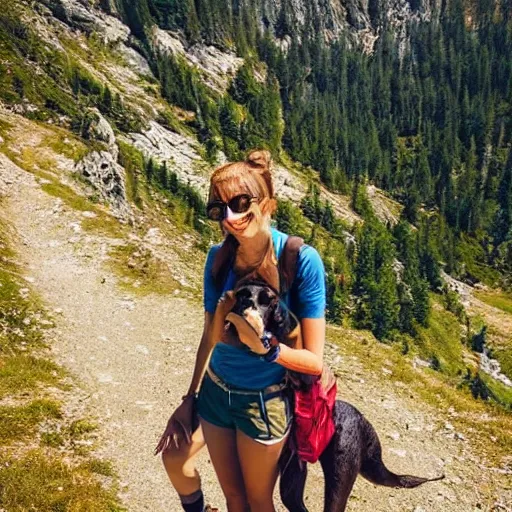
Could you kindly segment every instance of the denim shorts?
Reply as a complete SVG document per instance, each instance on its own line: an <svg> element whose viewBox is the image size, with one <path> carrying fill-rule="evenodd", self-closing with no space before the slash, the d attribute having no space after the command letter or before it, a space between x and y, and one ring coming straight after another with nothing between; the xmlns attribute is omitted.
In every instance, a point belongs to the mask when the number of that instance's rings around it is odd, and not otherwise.
<svg viewBox="0 0 512 512"><path fill-rule="evenodd" d="M251 438L264 444L275 444L285 438L289 431L292 418L290 403L287 391L284 385L276 385L261 391L255 390L243 390L232 387L224 383L209 370L203 380L198 398L197 407L199 416L204 420L216 426L233 430L238 429Z"/></svg>

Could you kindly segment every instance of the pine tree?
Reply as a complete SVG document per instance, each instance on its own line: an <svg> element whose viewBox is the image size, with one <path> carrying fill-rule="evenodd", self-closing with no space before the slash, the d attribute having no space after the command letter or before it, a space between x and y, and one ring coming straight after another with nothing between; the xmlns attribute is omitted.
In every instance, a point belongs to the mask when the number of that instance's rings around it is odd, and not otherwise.
<svg viewBox="0 0 512 512"><path fill-rule="evenodd" d="M150 158L146 163L145 169L146 177L149 184L154 178L155 176L155 166L154 162L152 158Z"/></svg>
<svg viewBox="0 0 512 512"><path fill-rule="evenodd" d="M165 161L159 166L158 171L158 178L157 178L159 183L162 187L163 189L167 190L169 185L168 180L168 176L167 165Z"/></svg>
<svg viewBox="0 0 512 512"><path fill-rule="evenodd" d="M495 229L495 234L497 245L498 245L507 240L512 240L512 150L510 150L508 156L499 185L498 192L498 197L499 209L496 216Z"/></svg>
<svg viewBox="0 0 512 512"><path fill-rule="evenodd" d="M194 0L186 0L187 10L185 28L185 34L189 42L193 44L199 42L201 37L200 32L200 25L198 17Z"/></svg>
<svg viewBox="0 0 512 512"><path fill-rule="evenodd" d="M107 114L111 113L113 109L113 97L110 89L107 85L105 87L102 94L101 101L99 106L101 111Z"/></svg>

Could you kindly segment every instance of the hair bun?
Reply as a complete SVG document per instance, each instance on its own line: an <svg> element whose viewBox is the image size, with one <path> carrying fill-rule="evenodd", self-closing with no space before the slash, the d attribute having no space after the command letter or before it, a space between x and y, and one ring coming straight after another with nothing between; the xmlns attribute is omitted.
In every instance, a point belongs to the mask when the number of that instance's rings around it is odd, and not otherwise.
<svg viewBox="0 0 512 512"><path fill-rule="evenodd" d="M252 165L252 166L260 168L262 170L269 172L272 160L271 153L267 150L253 150L248 154L246 158L246 162Z"/></svg>

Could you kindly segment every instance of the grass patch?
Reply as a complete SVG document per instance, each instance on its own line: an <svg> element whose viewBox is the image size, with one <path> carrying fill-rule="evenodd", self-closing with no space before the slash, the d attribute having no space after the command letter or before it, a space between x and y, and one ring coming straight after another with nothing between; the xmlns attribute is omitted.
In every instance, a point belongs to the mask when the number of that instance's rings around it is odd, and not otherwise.
<svg viewBox="0 0 512 512"><path fill-rule="evenodd" d="M478 299L495 308L499 309L504 312L512 315L512 295L504 292L492 292L476 291L474 294Z"/></svg>
<svg viewBox="0 0 512 512"><path fill-rule="evenodd" d="M7 136L9 132L13 127L13 125L7 121L3 119L0 118L0 134L3 138L7 137Z"/></svg>
<svg viewBox="0 0 512 512"><path fill-rule="evenodd" d="M45 446L56 448L63 446L65 443L65 439L63 435L58 432L43 432L41 435L41 444Z"/></svg>
<svg viewBox="0 0 512 512"><path fill-rule="evenodd" d="M49 386L59 386L61 378L66 374L63 369L51 361L23 353L18 353L9 357L0 359L0 399L10 394L15 394L34 389L38 384L45 384Z"/></svg>
<svg viewBox="0 0 512 512"><path fill-rule="evenodd" d="M85 419L80 419L72 422L68 428L68 432L71 438L76 440L80 439L87 434L91 433L97 429L97 425Z"/></svg>
<svg viewBox="0 0 512 512"><path fill-rule="evenodd" d="M60 198L66 205L75 210L82 211L89 211L94 207L88 199L79 195L68 186L57 181L51 180L51 183L43 183L41 186L42 190L48 194L54 197Z"/></svg>
<svg viewBox="0 0 512 512"><path fill-rule="evenodd" d="M0 510L25 512L31 510L54 512L63 511L87 512L106 511L121 511L116 495L116 488L111 485L107 487L105 477L114 477L110 464L88 458L88 449L79 441L96 429L95 425L86 419L81 419L68 423L62 416L60 403L49 398L34 398L34 390L41 394L40 387L50 387L70 388L61 382L66 372L54 363L34 355L31 349L45 347L45 342L39 322L46 314L40 302L27 286L20 269L15 263L16 255L10 246L7 234L8 230L0 221L0 396L6 405L0 406ZM22 394L28 402L10 405L7 398ZM27 447L39 444L45 448L33 450L27 454Z"/></svg>
<svg viewBox="0 0 512 512"><path fill-rule="evenodd" d="M466 234L462 234L457 244L457 257L465 266L466 275L473 279L484 283L492 287L499 283L500 279L500 273L489 265L486 260L486 255L481 243L477 238L473 238Z"/></svg>
<svg viewBox="0 0 512 512"><path fill-rule="evenodd" d="M51 137L44 143L56 153L72 160L76 163L86 156L90 150L88 146L74 137L71 137L68 131L56 127L52 129L56 137ZM98 149L103 149L102 147Z"/></svg>
<svg viewBox="0 0 512 512"><path fill-rule="evenodd" d="M111 462L99 459L92 459L81 465L81 467L90 471L96 474L108 477L114 477L116 474L113 467Z"/></svg>
<svg viewBox="0 0 512 512"><path fill-rule="evenodd" d="M151 253L132 244L128 244L121 246L114 247L108 252L111 258L109 267L121 278L120 283L121 287L135 293L143 295L151 293L164 294L168 294L181 287L180 283L173 278L168 268L165 264L154 257Z"/></svg>
<svg viewBox="0 0 512 512"><path fill-rule="evenodd" d="M417 348L419 356L424 359L430 361L433 366L438 365L438 369L449 376L456 376L465 371L466 366L464 362L464 346L462 342L462 338L463 334L462 329L455 315L447 311L433 306L429 319L429 325L427 328L420 326L417 327L417 335L413 342Z"/></svg>
<svg viewBox="0 0 512 512"><path fill-rule="evenodd" d="M40 347L44 345L41 326L38 320L45 315L41 310L37 299L30 291L18 267L14 262L15 255L8 242L7 227L0 222L0 373L5 362L2 358L2 354L11 354L20 348L35 347Z"/></svg>
<svg viewBox="0 0 512 512"><path fill-rule="evenodd" d="M22 291L26 289L13 271L0 267L0 354L9 352L22 346L43 346L42 332L37 323L31 321L27 323L32 316L34 310L31 301L23 297Z"/></svg>
<svg viewBox="0 0 512 512"><path fill-rule="evenodd" d="M60 511L75 512L119 512L125 510L118 504L114 488L104 488L92 474L91 469L86 466L73 467L56 457L47 457L40 450L35 450L20 459L15 458L0 460L2 467L0 474L0 506L6 510L19 512L33 510L40 512L56 512Z"/></svg>
<svg viewBox="0 0 512 512"><path fill-rule="evenodd" d="M20 406L0 406L0 443L5 444L9 442L22 440L35 434L38 424L45 419L57 419L61 417L60 406L54 401L43 399L35 400L28 405Z"/></svg>
<svg viewBox="0 0 512 512"><path fill-rule="evenodd" d="M49 430L41 433L41 444L46 446L55 447L60 447L65 446L74 450L75 454L82 455L87 455L91 446L86 446L81 442L91 434L97 430L97 425L86 419L78 419L65 426L59 425L56 430ZM90 461L86 460L83 464L84 466Z"/></svg>
<svg viewBox="0 0 512 512"><path fill-rule="evenodd" d="M142 200L140 194L139 176L144 168L144 157L141 152L131 145L121 140L118 140L119 154L118 160L121 166L125 169L126 181L126 191L127 199L136 204L140 209L142 206Z"/></svg>
<svg viewBox="0 0 512 512"><path fill-rule="evenodd" d="M337 344L342 355L356 356L363 361L366 369L379 375L379 379L387 379L393 382L400 382L407 385L407 394L416 400L420 399L442 413L453 412L449 420L469 438L474 448L498 465L505 464L512 450L512 415L501 407L491 401L475 400L467 387L461 386L463 378L450 376L430 369L415 369L409 357L404 357L400 344L386 345L381 344L370 334L363 331L355 331L329 326L327 332L328 338ZM392 373L387 376L382 375L382 366L391 367ZM488 439L494 440L491 444Z"/></svg>
<svg viewBox="0 0 512 512"><path fill-rule="evenodd" d="M512 338L510 341L511 346L497 346L491 345L491 357L497 360L500 364L501 372L511 379L512 379Z"/></svg>
<svg viewBox="0 0 512 512"><path fill-rule="evenodd" d="M506 408L510 411L512 411L512 388L511 388L496 380L491 377L483 372L480 372L480 377L492 395L495 400Z"/></svg>

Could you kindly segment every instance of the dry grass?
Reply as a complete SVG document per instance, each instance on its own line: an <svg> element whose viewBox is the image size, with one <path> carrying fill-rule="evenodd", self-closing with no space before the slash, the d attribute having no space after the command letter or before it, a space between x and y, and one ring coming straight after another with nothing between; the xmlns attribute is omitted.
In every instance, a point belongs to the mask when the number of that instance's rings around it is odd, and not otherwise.
<svg viewBox="0 0 512 512"><path fill-rule="evenodd" d="M41 304L22 277L22 269L16 265L16 255L10 246L7 227L0 221L0 400L0 468L0 509L8 511L88 511L93 512L122 510L118 503L112 469L108 463L91 458L83 443L77 442L91 435L96 426L86 419L75 420L64 417L61 403L52 397L53 389L70 390L70 385L63 380L67 372L47 358L43 357L45 344L43 321L48 317Z"/></svg>
<svg viewBox="0 0 512 512"><path fill-rule="evenodd" d="M151 293L164 294L162 295L170 294L181 288L180 283L173 278L166 264L156 258L148 251L129 243L124 245L113 247L109 253L110 258L109 266L114 273L120 277L120 283L121 287L131 292L139 295L143 295Z"/></svg>
<svg viewBox="0 0 512 512"><path fill-rule="evenodd" d="M476 452L481 453L496 466L505 465L512 452L512 414L500 407L492 403L474 399L469 390L460 386L461 378L448 376L427 368L414 368L412 362L413 352L404 358L400 344L386 345L379 342L369 333L330 326L328 330L328 338L337 344L344 355L354 355L365 361L365 368L379 375L378 379L383 379L405 384L408 394L432 407L442 415L450 412L450 422L467 436ZM392 373L383 376L382 370L384 366L392 369Z"/></svg>

